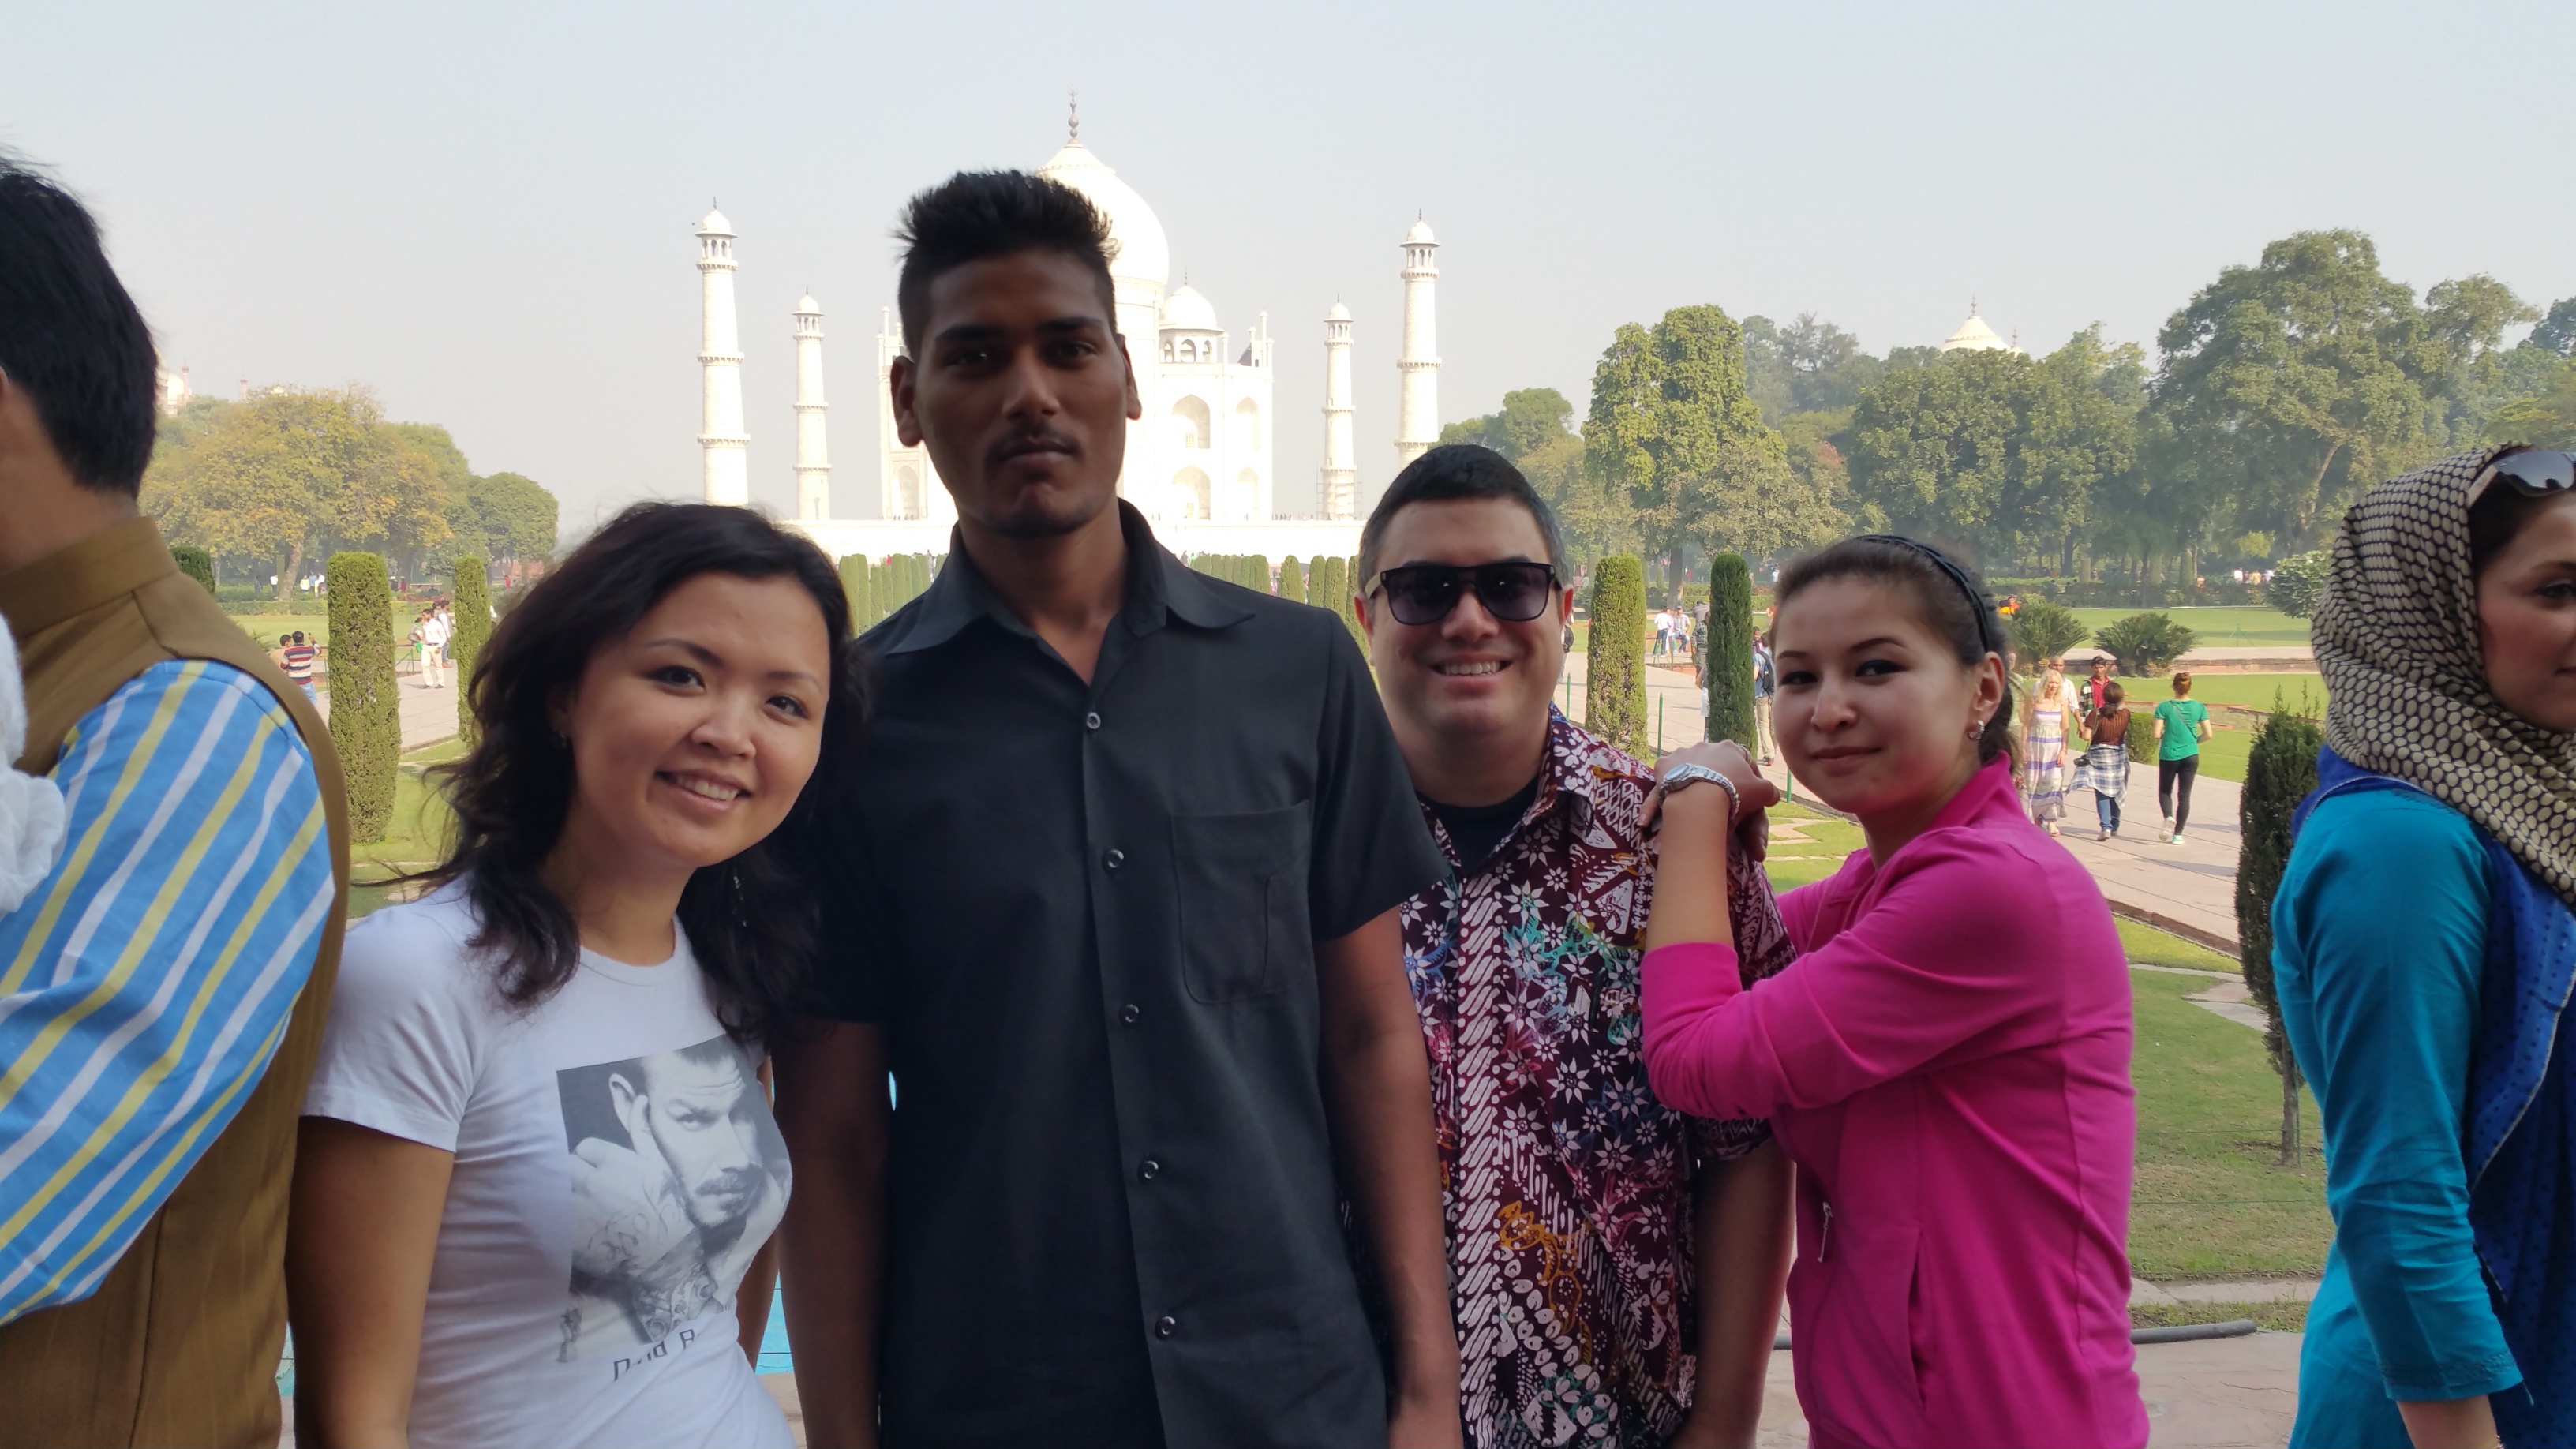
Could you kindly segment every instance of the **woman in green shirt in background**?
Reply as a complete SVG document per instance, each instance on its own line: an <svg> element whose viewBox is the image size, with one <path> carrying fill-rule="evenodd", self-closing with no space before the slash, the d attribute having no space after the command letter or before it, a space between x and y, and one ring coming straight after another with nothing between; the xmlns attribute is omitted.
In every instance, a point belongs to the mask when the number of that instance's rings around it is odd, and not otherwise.
<svg viewBox="0 0 2576 1449"><path fill-rule="evenodd" d="M2175 697L2159 704L2154 711L2155 736L2159 745L2158 799L2169 844L2181 845L2188 818L2191 792L2200 761L2200 742L2210 736L2206 706L2188 697L2193 679L2188 672L2178 671L2170 678Z"/></svg>

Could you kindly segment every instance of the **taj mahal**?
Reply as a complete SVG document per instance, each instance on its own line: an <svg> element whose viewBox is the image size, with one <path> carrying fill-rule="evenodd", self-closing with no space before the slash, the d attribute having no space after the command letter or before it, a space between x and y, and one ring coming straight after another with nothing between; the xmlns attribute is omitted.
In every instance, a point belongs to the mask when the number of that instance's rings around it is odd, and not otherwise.
<svg viewBox="0 0 2576 1449"><path fill-rule="evenodd" d="M1239 333L1223 326L1215 305L1183 280L1172 286L1170 241L1147 201L1080 140L1076 119L1063 146L1036 171L1086 195L1107 219L1115 247L1110 267L1118 330L1128 343L1145 415L1130 423L1119 493L1151 520L1159 541L1175 552L1309 557L1352 555L1375 490L1362 490L1355 462L1350 310L1337 300L1323 319L1324 405L1319 517L1283 518L1276 506L1274 340L1266 311ZM875 345L875 518L835 516L826 433L822 308L807 294L794 310L796 527L834 557L946 552L956 509L924 449L899 442L889 374L904 345L890 308L881 310ZM697 227L702 285L703 485L706 501L740 505L749 501L748 430L742 399L743 350L735 303L736 231L720 210L710 210ZM1438 436L1435 237L1418 217L1399 243L1404 294L1397 442L1399 467L1431 447Z"/></svg>

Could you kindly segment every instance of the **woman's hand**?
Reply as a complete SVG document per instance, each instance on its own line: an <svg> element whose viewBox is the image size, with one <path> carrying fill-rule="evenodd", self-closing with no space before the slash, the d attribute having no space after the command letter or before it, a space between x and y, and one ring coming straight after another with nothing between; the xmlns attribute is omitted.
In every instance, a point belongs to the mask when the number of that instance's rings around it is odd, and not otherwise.
<svg viewBox="0 0 2576 1449"><path fill-rule="evenodd" d="M1681 818L1733 825L1755 817L1780 799L1780 789L1763 777L1744 747L1730 739L1689 745L1660 757L1653 768L1658 781L1683 764L1698 764L1724 775L1736 788L1737 813L1730 814L1725 791L1690 785L1668 796L1659 791L1649 790L1641 813L1641 825L1651 830L1658 818L1682 807L1686 812Z"/></svg>

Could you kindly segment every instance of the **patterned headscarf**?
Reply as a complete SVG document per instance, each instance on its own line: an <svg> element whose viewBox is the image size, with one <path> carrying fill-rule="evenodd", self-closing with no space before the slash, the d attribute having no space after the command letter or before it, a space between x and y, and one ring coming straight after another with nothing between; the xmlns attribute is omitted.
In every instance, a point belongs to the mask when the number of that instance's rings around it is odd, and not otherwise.
<svg viewBox="0 0 2576 1449"><path fill-rule="evenodd" d="M2329 580L2312 625L2312 643L2328 695L2325 742L2352 766L2408 781L2461 812L2501 843L2564 900L2576 902L2576 736L2550 732L2509 711L2490 693L2482 663L2467 513L2467 490L2501 448L2458 455L2373 488L2348 512L2334 547Z"/></svg>

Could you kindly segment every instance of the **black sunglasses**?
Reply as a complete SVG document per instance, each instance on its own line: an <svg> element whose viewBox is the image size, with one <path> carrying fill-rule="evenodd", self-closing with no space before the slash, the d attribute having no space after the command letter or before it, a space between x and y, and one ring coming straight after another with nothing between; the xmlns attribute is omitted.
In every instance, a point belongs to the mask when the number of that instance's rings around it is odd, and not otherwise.
<svg viewBox="0 0 2576 1449"><path fill-rule="evenodd" d="M2500 456L2483 471L2468 492L2467 503L2473 506L2494 482L2506 483L2525 497L2539 498L2576 487L2576 456L2563 451L2524 449Z"/></svg>
<svg viewBox="0 0 2576 1449"><path fill-rule="evenodd" d="M1552 566L1541 562L1498 562L1472 566L1412 565L1381 570L1376 582L1386 595L1390 614L1399 623L1415 626L1439 623L1450 615L1470 585L1483 609L1498 621L1525 622L1540 617L1547 610L1555 584Z"/></svg>

